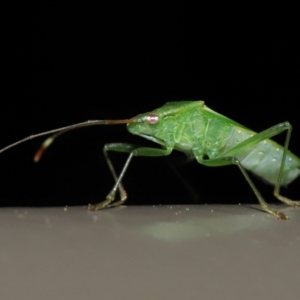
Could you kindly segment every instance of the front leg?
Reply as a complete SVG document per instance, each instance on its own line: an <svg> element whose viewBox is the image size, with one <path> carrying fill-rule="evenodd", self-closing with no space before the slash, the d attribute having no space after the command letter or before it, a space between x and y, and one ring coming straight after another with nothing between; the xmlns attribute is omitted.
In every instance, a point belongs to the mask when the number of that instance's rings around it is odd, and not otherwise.
<svg viewBox="0 0 300 300"><path fill-rule="evenodd" d="M88 206L88 209L93 211L103 209L103 208L114 207L122 205L127 199L127 194L121 182L130 163L134 155L135 156L164 156L168 155L172 152L172 148L161 149L141 147L136 145L124 143L112 143L105 145L103 151L110 170L115 180L115 184L111 190L107 195L105 200L97 204L91 205ZM121 172L118 177L116 173L112 163L108 155L108 151L112 151L119 152L130 153ZM120 200L114 202L117 189L119 189L120 195Z"/></svg>

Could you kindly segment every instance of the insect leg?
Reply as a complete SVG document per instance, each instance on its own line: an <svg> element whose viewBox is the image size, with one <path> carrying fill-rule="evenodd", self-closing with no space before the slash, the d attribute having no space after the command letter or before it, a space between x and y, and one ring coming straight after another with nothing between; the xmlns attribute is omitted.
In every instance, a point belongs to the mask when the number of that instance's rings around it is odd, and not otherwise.
<svg viewBox="0 0 300 300"><path fill-rule="evenodd" d="M234 156L244 150L246 150L250 147L255 145L264 140L272 138L272 137L277 135L286 130L288 130L290 136L292 127L290 123L288 122L283 122L269 128L261 132L260 132L245 140L228 151L222 154L222 155L227 156ZM289 138L288 141L289 143Z"/></svg>
<svg viewBox="0 0 300 300"><path fill-rule="evenodd" d="M290 126L288 128L285 141L283 154L281 163L280 170L278 176L277 181L275 185L274 192L274 196L279 200L290 206L296 207L300 207L300 201L295 201L287 198L281 195L280 196L280 191L282 176L286 160L286 156L288 149L290 139L291 135L292 127L289 123Z"/></svg>
<svg viewBox="0 0 300 300"><path fill-rule="evenodd" d="M296 207L300 206L300 201L291 200L281 195L280 194L280 189L282 178L284 168L286 160L286 156L288 149L292 128L291 124L288 122L283 122L261 132L256 134L225 153L223 155L229 156L233 156L241 152L249 147L254 145L262 141L270 138L277 135L286 130L287 131L281 163L276 184L274 190L274 196L279 200L290 206Z"/></svg>
<svg viewBox="0 0 300 300"><path fill-rule="evenodd" d="M107 196L105 200L97 204L93 205L89 205L88 210L97 210L102 209L108 207L119 206L123 204L127 199L127 195L125 190L121 182L133 156L163 156L168 155L172 152L172 148L162 149L150 148L140 147L135 145L124 143L113 143L105 145L103 151L108 164L111 171L116 182L112 189ZM130 154L119 176L117 176L115 170L111 161L108 155L108 151L131 153ZM120 195L120 200L114 202L115 196L117 189L119 189Z"/></svg>
<svg viewBox="0 0 300 300"><path fill-rule="evenodd" d="M89 205L88 208L90 210L97 210L112 206L114 205L110 204L114 201L117 189L119 189L120 196L119 205L125 202L127 198L127 194L123 186L121 181L124 175L133 156L132 151L139 147L131 144L123 143L111 143L105 145L103 149L104 156L106 160L110 170L116 182L114 186L107 196L105 200L99 203L93 205ZM129 157L128 157L124 166L118 178L113 165L110 158L109 159L108 151L112 151L130 153Z"/></svg>
<svg viewBox="0 0 300 300"><path fill-rule="evenodd" d="M202 164L208 166L220 166L233 165L237 165L257 197L262 208L264 210L274 215L280 219L285 220L289 219L286 215L272 208L270 208L259 192L250 178L246 171L243 167L238 159L234 157L226 156L228 157L224 157L212 159L204 159L201 157L197 157L197 161Z"/></svg>

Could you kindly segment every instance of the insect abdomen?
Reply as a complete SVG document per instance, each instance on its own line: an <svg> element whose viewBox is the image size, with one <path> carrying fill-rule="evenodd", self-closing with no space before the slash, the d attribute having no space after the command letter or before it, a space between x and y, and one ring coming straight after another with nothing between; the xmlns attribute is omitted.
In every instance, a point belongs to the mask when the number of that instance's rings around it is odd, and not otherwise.
<svg viewBox="0 0 300 300"><path fill-rule="evenodd" d="M235 155L240 161L243 167L260 177L271 184L275 184L277 180L282 160L284 148L280 145L271 140L268 139L257 144ZM256 133L246 128L239 124L232 124L228 127L225 121L222 125L222 119L214 118L207 125L207 134L205 138L205 143L209 142L210 146L207 148L208 156L212 158L217 157L223 157L231 149L237 146L242 142L256 134ZM300 159L289 151L287 151L286 160L283 172L281 185L287 185L300 175ZM217 146L214 150L213 145Z"/></svg>
<svg viewBox="0 0 300 300"><path fill-rule="evenodd" d="M281 165L283 152L283 147L271 140L265 140L250 148L249 150L241 152L240 154L236 155L240 161L242 165L246 169L250 171L272 184L275 184L278 178L279 170ZM283 172L281 185L285 186L287 185L300 175L300 160L288 150L286 160Z"/></svg>

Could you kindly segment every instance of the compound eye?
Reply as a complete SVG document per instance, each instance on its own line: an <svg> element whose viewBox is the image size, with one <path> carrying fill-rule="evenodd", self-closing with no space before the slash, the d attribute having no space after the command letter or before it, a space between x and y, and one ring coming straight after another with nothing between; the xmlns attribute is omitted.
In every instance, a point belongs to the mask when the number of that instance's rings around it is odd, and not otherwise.
<svg viewBox="0 0 300 300"><path fill-rule="evenodd" d="M146 122L151 125L156 124L158 123L159 119L158 115L157 115L154 113L150 113L146 118Z"/></svg>

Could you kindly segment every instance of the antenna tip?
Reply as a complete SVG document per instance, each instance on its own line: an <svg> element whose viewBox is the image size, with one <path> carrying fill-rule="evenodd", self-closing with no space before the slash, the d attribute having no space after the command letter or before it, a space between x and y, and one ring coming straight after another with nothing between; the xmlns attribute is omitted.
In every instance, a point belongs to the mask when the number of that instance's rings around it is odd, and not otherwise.
<svg viewBox="0 0 300 300"><path fill-rule="evenodd" d="M42 155L44 151L44 148L43 147L39 148L39 149L36 153L33 160L35 161L33 162L37 162L36 163L40 161L38 160L40 160Z"/></svg>
<svg viewBox="0 0 300 300"><path fill-rule="evenodd" d="M55 139L51 137L45 140L45 141L40 148L39 148L34 157L34 162L39 162L42 156L45 151L51 144L54 140Z"/></svg>

